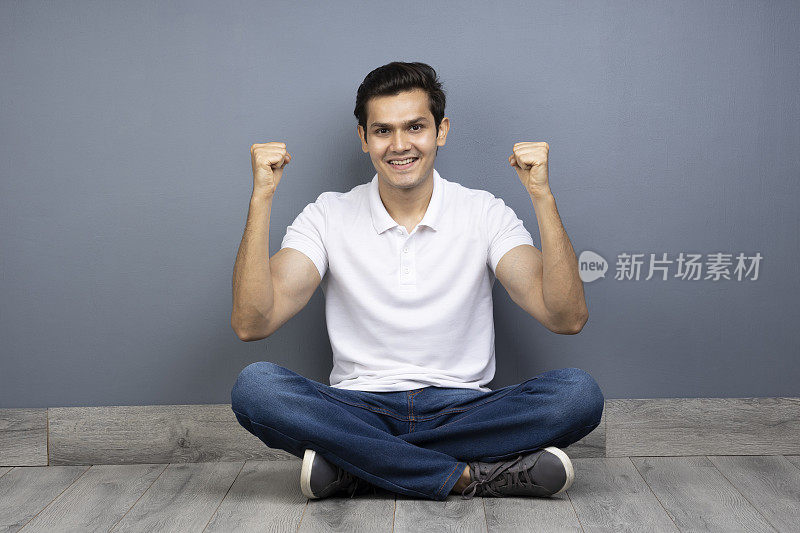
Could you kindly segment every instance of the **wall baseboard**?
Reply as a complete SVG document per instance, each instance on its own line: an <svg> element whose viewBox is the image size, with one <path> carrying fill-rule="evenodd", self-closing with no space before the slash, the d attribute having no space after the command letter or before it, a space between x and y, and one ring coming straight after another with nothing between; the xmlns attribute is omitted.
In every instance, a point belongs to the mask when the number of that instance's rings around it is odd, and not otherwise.
<svg viewBox="0 0 800 533"><path fill-rule="evenodd" d="M38 408L28 409L0 409L0 466L25 466L194 462L256 460L288 460L297 458L282 450L270 448L239 425L228 403L208 405L176 405ZM589 435L565 449L571 457L679 456L686 455L798 455L800 449L800 398L693 398L615 399L606 400L601 424Z"/></svg>

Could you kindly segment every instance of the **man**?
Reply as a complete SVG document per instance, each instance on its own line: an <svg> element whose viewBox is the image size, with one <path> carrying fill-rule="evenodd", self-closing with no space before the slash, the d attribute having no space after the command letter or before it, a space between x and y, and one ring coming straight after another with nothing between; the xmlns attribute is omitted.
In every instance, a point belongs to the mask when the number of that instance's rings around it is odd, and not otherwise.
<svg viewBox="0 0 800 533"><path fill-rule="evenodd" d="M267 260L269 221L275 190L291 157L284 142L270 142L251 146L254 182L247 224L234 269L232 326L240 340L251 341L268 337L305 306L319 284L323 290L334 364L329 387L270 362L254 362L241 372L232 391L232 408L239 422L266 444L302 458L301 489L309 499L379 488L416 497L439 500L459 491L463 496L559 495L571 485L575 474L569 457L560 449L584 437L599 425L605 399L591 375L575 367L548 371L516 385L494 390L484 387L494 376L494 336L491 289L496 276L516 304L554 333L578 334L588 318L576 257L562 225L548 184L548 143L516 142L509 159L534 207L542 239L541 253L512 209L494 195L442 178L433 166L439 147L445 145L450 120L444 116L445 96L434 70L426 64L393 62L371 71L358 89L355 111L362 151L368 154L377 172L371 181L346 192L324 192L301 212L288 228L279 251Z"/></svg>

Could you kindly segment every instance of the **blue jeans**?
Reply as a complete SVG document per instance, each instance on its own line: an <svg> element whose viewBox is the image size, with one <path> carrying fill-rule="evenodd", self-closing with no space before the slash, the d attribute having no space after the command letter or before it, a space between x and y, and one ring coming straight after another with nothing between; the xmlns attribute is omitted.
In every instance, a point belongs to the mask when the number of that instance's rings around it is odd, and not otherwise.
<svg viewBox="0 0 800 533"><path fill-rule="evenodd" d="M412 497L436 500L446 499L469 461L493 462L511 458L549 446L564 448L587 435L599 425L604 405L604 397L596 381L586 372L576 367L547 371L521 383L487 392L461 388L427 387L408 391L376 392L339 389L309 379L272 362L254 362L241 371L231 392L232 410L241 425L270 447L282 449L301 459L306 448L314 449L327 460L375 486Z"/></svg>

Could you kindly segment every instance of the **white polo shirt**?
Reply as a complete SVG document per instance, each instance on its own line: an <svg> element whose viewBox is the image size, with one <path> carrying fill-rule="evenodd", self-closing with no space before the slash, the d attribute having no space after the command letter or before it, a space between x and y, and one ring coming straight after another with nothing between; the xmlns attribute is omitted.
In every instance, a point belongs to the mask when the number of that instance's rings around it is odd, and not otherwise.
<svg viewBox="0 0 800 533"><path fill-rule="evenodd" d="M333 354L333 369L330 375L331 387L377 392L402 391L431 386L465 388L487 391L495 372L494 331L492 292L496 265L506 252L521 244L533 245L532 237L511 208L486 190L470 189L442 178L434 168L432 197L424 216L411 233L391 218L379 196L377 172L371 182L356 186L348 192L322 192L314 203L308 204L288 228L280 248L293 248L307 255L317 267L322 280L327 327Z"/></svg>

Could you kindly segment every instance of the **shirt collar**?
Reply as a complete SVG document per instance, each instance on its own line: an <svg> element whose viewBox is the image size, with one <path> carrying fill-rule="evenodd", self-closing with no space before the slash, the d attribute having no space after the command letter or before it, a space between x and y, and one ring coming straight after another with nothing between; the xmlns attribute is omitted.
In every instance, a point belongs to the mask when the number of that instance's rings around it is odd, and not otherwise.
<svg viewBox="0 0 800 533"><path fill-rule="evenodd" d="M378 234L382 233L388 229L393 228L400 225L389 215L380 197L378 182L378 174L376 173L369 186L369 200L373 226ZM443 192L443 179L435 169L433 169L433 189L431 198L425 214L418 225L424 225L438 232Z"/></svg>

